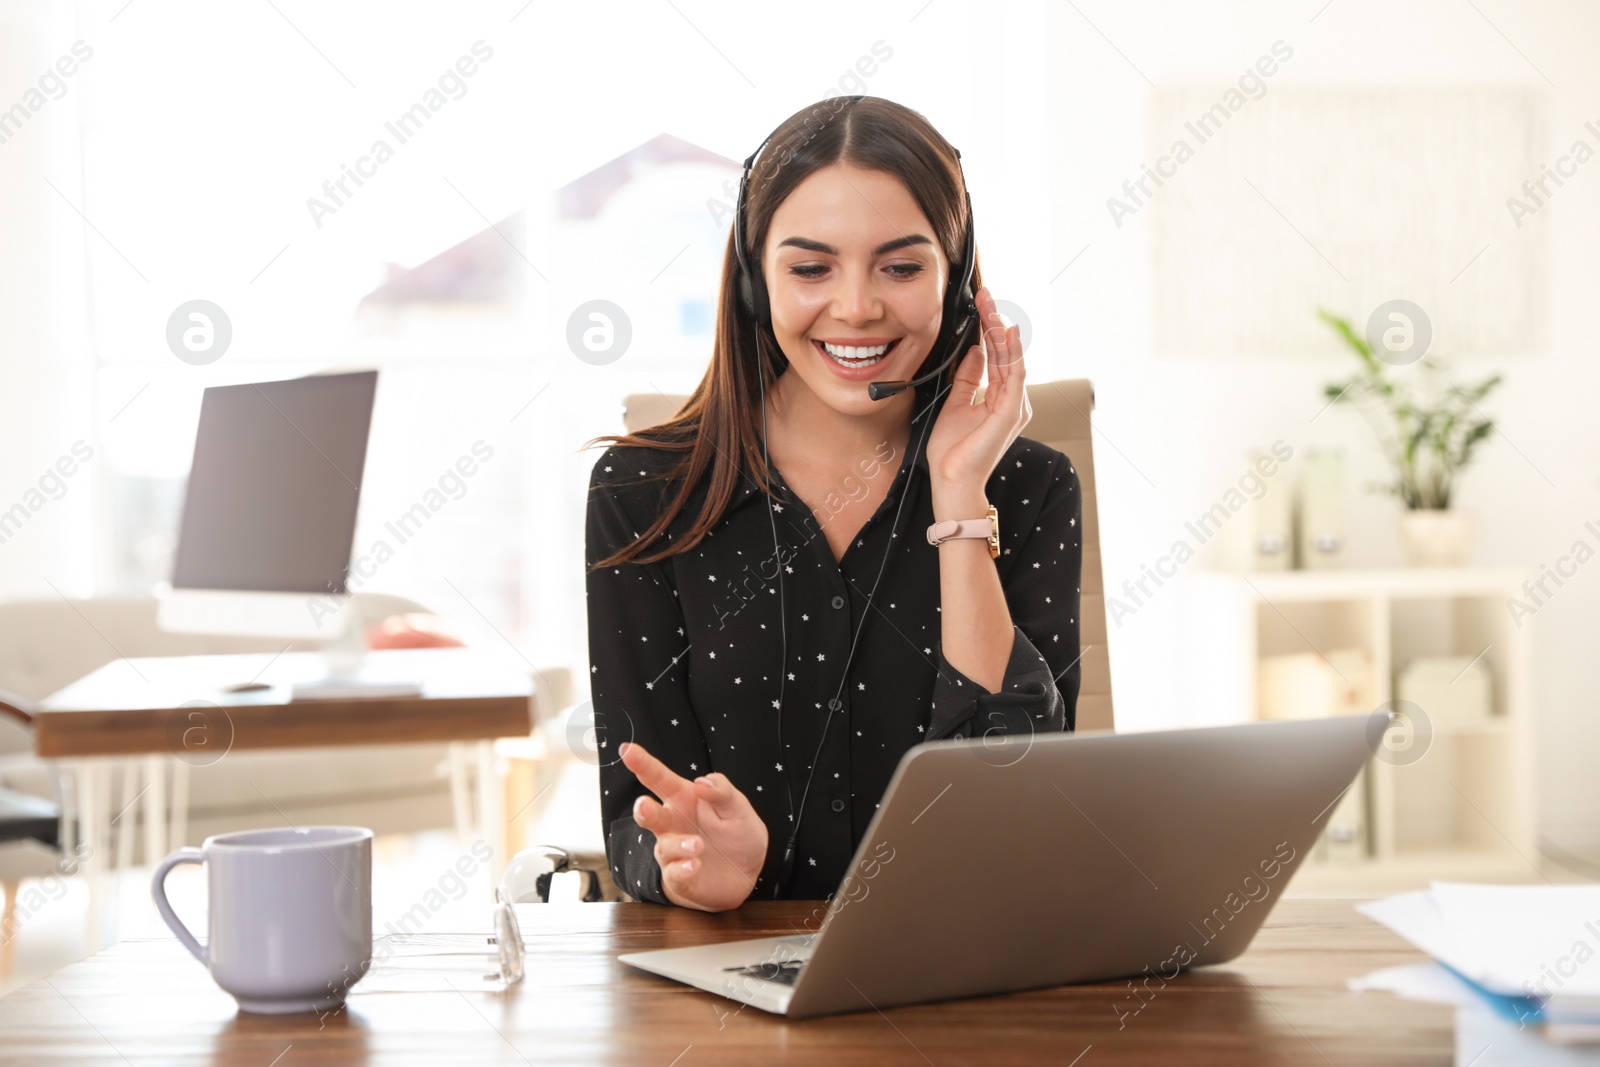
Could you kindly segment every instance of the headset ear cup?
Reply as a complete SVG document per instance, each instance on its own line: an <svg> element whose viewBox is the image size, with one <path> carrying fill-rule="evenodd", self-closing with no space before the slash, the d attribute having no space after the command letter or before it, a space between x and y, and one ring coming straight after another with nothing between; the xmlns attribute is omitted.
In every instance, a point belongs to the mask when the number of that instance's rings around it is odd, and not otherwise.
<svg viewBox="0 0 1600 1067"><path fill-rule="evenodd" d="M762 327L770 327L770 309L764 280L757 268L752 267L753 279L747 274L742 283L747 294L747 306L757 324Z"/></svg>

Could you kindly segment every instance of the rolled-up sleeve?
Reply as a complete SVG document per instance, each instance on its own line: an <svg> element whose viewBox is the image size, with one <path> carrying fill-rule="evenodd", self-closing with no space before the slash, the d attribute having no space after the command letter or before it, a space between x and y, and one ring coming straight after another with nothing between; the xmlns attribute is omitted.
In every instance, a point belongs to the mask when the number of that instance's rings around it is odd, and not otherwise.
<svg viewBox="0 0 1600 1067"><path fill-rule="evenodd" d="M634 800L648 792L621 761L617 751L622 742L637 742L678 774L690 779L710 769L701 728L688 698L685 624L676 591L663 565L629 563L597 569L593 565L637 538L642 527L631 517L627 499L640 490L616 484L635 479L638 470L621 451L609 450L596 462L590 481L586 522L586 587L591 697L600 767L601 809L608 864L617 884L634 898L670 904L662 889L653 833L638 826L632 815Z"/></svg>
<svg viewBox="0 0 1600 1067"><path fill-rule="evenodd" d="M1013 624L1013 645L999 690L993 693L949 665L941 642L937 652L938 675L930 712L930 739L1073 730L1081 678L1079 636L1082 560L1082 506L1080 481L1068 457L1060 455L1050 472L1038 511L1018 516L1023 529L1008 538L1002 533L1002 546L1010 551L999 560L1004 591Z"/></svg>

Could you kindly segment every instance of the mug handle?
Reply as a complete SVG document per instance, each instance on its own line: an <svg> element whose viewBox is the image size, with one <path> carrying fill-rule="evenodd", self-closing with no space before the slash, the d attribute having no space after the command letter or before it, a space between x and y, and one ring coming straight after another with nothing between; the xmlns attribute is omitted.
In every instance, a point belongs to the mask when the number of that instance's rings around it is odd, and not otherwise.
<svg viewBox="0 0 1600 1067"><path fill-rule="evenodd" d="M209 967L207 947L202 946L178 917L168 901L164 885L166 876L174 866L185 863L202 864L206 861L204 852L197 848L185 847L174 852L161 861L152 875L152 897L162 918L179 940L202 965Z"/></svg>

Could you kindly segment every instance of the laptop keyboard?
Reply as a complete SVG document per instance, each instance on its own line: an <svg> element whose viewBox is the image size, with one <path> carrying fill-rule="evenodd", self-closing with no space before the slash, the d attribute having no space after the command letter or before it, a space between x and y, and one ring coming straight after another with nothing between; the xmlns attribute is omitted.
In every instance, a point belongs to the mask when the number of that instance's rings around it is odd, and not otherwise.
<svg viewBox="0 0 1600 1067"><path fill-rule="evenodd" d="M806 960L788 960L779 962L766 962L749 965L723 968L727 971L793 986Z"/></svg>

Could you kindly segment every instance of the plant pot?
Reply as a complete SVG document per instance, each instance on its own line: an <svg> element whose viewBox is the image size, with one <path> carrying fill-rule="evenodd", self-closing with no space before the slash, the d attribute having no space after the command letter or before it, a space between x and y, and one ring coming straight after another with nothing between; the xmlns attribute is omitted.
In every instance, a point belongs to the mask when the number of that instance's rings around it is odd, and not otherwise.
<svg viewBox="0 0 1600 1067"><path fill-rule="evenodd" d="M1402 550L1408 563L1415 567L1458 567L1466 565L1471 554L1475 530L1474 516L1468 513L1447 509L1421 509L1402 512L1399 519Z"/></svg>

